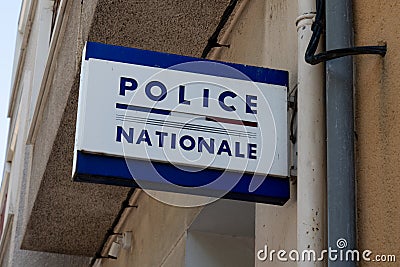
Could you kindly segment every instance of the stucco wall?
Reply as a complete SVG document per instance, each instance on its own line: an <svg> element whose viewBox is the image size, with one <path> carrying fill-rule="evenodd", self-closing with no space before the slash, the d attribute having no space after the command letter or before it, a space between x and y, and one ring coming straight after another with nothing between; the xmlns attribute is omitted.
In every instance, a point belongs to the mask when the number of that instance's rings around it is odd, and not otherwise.
<svg viewBox="0 0 400 267"><path fill-rule="evenodd" d="M230 61L272 68L283 69L289 71L289 90L295 87L297 80L297 35L295 22L297 15L297 1L287 0L272 0L268 1L256 0L252 0L248 2L239 18L226 39L227 44L231 45L230 49L222 49L217 58L226 61ZM296 197L296 183L292 183L291 188L291 199L283 207L261 204L256 204L255 237L255 252L260 249L263 249L266 243L270 249L286 249L287 251L296 248L296 216L297 212ZM284 263L274 262L273 266L295 266L296 263L282 262ZM262 262L255 258L255 266L270 266L270 262Z"/></svg>
<svg viewBox="0 0 400 267"><path fill-rule="evenodd" d="M109 267L116 266L125 267L158 266L184 266L186 231L202 208L182 208L167 205L152 198L144 192L141 192L136 203L138 207L132 210L127 217L120 231L133 231L133 237L132 248L128 250L121 249L119 254L117 260L102 260L102 267Z"/></svg>
<svg viewBox="0 0 400 267"><path fill-rule="evenodd" d="M297 1L276 0L270 1L254 0L240 2L246 4L237 18L233 18L234 24L226 26L226 38L221 34L220 39L231 46L228 48L215 48L210 55L213 59L273 68L284 69L290 71L290 88L295 87L297 80L297 36L295 22L297 11ZM138 203L141 210L134 210L128 218L124 229L133 231L135 236L132 251L122 251L117 260L102 260L103 267L114 266L182 266L185 253L186 234L187 220L193 220L197 214L196 209L181 209L169 207L142 196ZM255 250L263 248L266 243L272 248L289 250L296 247L296 185L292 184L292 199L283 207L277 207L270 205L256 204L255 236ZM268 266L266 262L262 263L255 259L256 266ZM162 242L156 242L157 235ZM160 231L160 227L164 227L165 231ZM149 255L149 251L154 251L154 254ZM283 264L288 267L288 262ZM240 9L240 4L236 11Z"/></svg>
<svg viewBox="0 0 400 267"><path fill-rule="evenodd" d="M385 58L373 55L357 56L356 61L356 84L355 88L356 110L356 131L357 135L356 146L357 205L358 211L358 244L361 249L367 249L380 254L396 254L399 262L400 258L400 211L399 207L400 199L400 175L397 169L400 158L400 110L399 106L400 98L400 21L398 17L400 13L400 2L394 1L354 0L355 24L355 45L375 45L387 42L388 52ZM395 264L383 263L379 266L398 266L399 263ZM363 263L362 266L374 266L378 263Z"/></svg>

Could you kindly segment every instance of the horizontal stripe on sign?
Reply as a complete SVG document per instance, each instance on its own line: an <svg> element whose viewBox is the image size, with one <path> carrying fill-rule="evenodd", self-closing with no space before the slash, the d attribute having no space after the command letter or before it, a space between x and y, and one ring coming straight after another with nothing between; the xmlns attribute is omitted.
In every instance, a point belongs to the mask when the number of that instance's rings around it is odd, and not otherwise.
<svg viewBox="0 0 400 267"><path fill-rule="evenodd" d="M226 118L214 117L207 116L206 119L208 121L213 121L223 123L227 123L231 124L247 126L252 127L258 127L258 123L257 122L245 121L229 119Z"/></svg>
<svg viewBox="0 0 400 267"><path fill-rule="evenodd" d="M137 106L118 103L116 103L116 108L125 110L136 111L147 113L152 113L162 115L171 115L172 111L162 109L152 108L143 107ZM212 121L216 122L229 124L240 125L251 127L258 127L258 123L256 122L237 120L224 118L220 117L206 116L206 120L208 121ZM203 116L198 114L190 113L181 113L184 114L198 116L205 117Z"/></svg>
<svg viewBox="0 0 400 267"><path fill-rule="evenodd" d="M147 113L151 113L163 115L170 115L171 112L167 110L165 110L153 108L142 107L130 105L118 103L116 103L116 108L119 109L130 110L134 111L138 111Z"/></svg>
<svg viewBox="0 0 400 267"><path fill-rule="evenodd" d="M135 122L139 123L152 125L157 126L161 126L188 130L204 132L219 134L236 136L239 137L256 138L257 134L252 132L246 133L248 132L232 130L223 128L212 127L194 124L188 123L184 123L168 121L146 118L130 116L118 115L117 113L116 120L120 121Z"/></svg>

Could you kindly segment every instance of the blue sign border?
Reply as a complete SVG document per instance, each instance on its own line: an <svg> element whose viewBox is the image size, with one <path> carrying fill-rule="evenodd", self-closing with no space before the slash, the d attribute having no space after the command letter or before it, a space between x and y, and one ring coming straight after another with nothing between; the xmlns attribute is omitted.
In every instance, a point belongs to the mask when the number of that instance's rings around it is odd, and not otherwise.
<svg viewBox="0 0 400 267"><path fill-rule="evenodd" d="M146 183L146 189L177 192L176 186L169 186L161 181L158 183L156 178L150 174L155 170L164 176L168 176L170 181L182 186L182 191L177 193L187 193L185 187L194 187L200 184L206 184L220 175L223 171L214 169L204 169L197 172L186 172L168 163L146 161L144 160L127 159L120 157L113 157L77 151L76 171L74 177L74 181L122 186L139 188L132 176L131 169L136 174L135 179L139 179L142 184ZM224 198L279 205L285 204L290 197L290 183L289 178L267 176L262 184L253 192L248 191L250 181L254 178L252 174L243 173L241 178L237 184L222 198ZM197 189L194 192L199 195L212 196L220 196L224 190L209 187L202 190ZM231 175L238 175L237 173L231 173ZM227 171L224 175L230 175ZM186 177L191 179L184 179Z"/></svg>
<svg viewBox="0 0 400 267"><path fill-rule="evenodd" d="M85 60L96 59L124 63L153 67L164 68L164 69L169 68L177 70L214 76L245 80L250 80L256 82L283 86L288 87L288 71L278 70L239 64L223 62L191 57L145 50L137 49L98 43L94 42L88 42L86 48ZM221 68L210 68L210 64L208 64L203 68L197 64L191 68L190 64L182 64L184 63L195 62L213 62L223 64L238 70L230 72L225 69L221 72ZM241 75L241 73L247 76Z"/></svg>
<svg viewBox="0 0 400 267"><path fill-rule="evenodd" d="M104 184L139 188L134 179L140 180L141 184L145 183L148 189L177 192L177 186L172 187L150 175L154 170L168 177L169 181L182 187L182 191L177 193L186 193L185 188L189 188L207 184L223 173L223 171L211 168L199 170L195 172L187 172L168 163L141 160L127 159L120 157L94 154L81 151L77 151L75 172L73 176L73 181ZM162 68L168 68L181 71L245 80L288 87L288 72L284 71L245 65L208 60L204 59L124 47L92 42L87 42L85 60L95 59ZM243 172L239 181L223 198L280 205L284 205L290 199L290 182L288 177L258 176L258 179L264 179L263 183L253 192L249 192L249 185L254 176ZM212 188L206 186L204 190L198 190L192 191L196 194L208 196L220 196L224 188ZM210 68L210 64L206 64L203 69L200 64L180 64L194 62L214 62L233 67L232 71L220 71L222 68ZM236 178L239 174L225 171L223 175L231 175ZM131 170L133 169L136 177L132 177ZM191 177L185 180L184 177Z"/></svg>

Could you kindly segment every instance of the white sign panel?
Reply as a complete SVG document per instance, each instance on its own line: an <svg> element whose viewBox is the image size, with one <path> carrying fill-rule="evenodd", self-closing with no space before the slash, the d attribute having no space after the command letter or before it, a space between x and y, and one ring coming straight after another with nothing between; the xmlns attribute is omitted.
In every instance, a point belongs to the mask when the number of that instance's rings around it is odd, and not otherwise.
<svg viewBox="0 0 400 267"><path fill-rule="evenodd" d="M260 68L253 67L249 73L243 73L232 64L224 64L212 61L195 60L175 63L176 59L164 66L148 63L144 54L139 63L123 62L86 56L82 63L77 132L75 150L98 154L170 163L185 169L185 166L226 170L284 177L288 177L287 110L287 87L280 84L271 84L264 81L254 81L248 74L256 75ZM225 77L218 76L221 72Z"/></svg>

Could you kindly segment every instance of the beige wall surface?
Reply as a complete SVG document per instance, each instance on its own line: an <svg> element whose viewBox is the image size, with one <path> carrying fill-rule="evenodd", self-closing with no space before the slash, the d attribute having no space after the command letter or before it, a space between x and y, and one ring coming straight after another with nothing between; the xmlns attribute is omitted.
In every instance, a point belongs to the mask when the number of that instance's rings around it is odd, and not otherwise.
<svg viewBox="0 0 400 267"><path fill-rule="evenodd" d="M270 1L259 0L241 1L232 20L232 24L225 25L225 34L220 35L220 43L229 44L231 48L215 48L209 56L218 60L288 70L290 75L290 88L295 87L297 80L297 35L295 23L297 12L297 1L285 0L274 0ZM102 267L115 266L184 266L185 246L187 239L186 229L190 226L190 222L195 218L200 210L199 208L187 209L177 208L162 204L142 193L138 201L139 209L133 211L128 217L123 228L127 231L133 231L134 238L132 251L121 250L118 260L102 260ZM296 185L292 184L292 199L283 207L261 204L257 204L256 208L255 235L255 250L263 248L266 243L272 248L289 250L296 247ZM266 262L260 262L255 259L255 266L271 266ZM287 263L283 263L282 266L295 266ZM275 261L273 266L278 266Z"/></svg>
<svg viewBox="0 0 400 267"><path fill-rule="evenodd" d="M102 260L102 267L115 266L125 267L164 266L184 266L186 231L199 212L201 208L181 208L168 205L152 198L144 192L141 192L136 203L138 207L131 211L127 217L121 228L120 232L129 231L133 231L133 238L131 250L121 249L118 256L117 260Z"/></svg>
<svg viewBox="0 0 400 267"><path fill-rule="evenodd" d="M398 17L400 13L400 1L395 1L354 0L355 29L355 45L377 45L387 41L388 53L384 58L373 55L360 56L356 58L355 90L356 134L357 132L356 150L357 203L358 211L358 245L360 249L369 249L375 254L396 254L398 263L362 263L361 266L399 266L400 253L400 174L398 169L400 158L400 59L400 21Z"/></svg>
<svg viewBox="0 0 400 267"><path fill-rule="evenodd" d="M297 1L289 0L271 0L267 1L259 0L249 0L244 7L242 12L233 26L226 39L226 43L231 45L229 49L223 49L219 51L218 58L223 61L228 61L265 67L289 71L289 90L295 87L297 82L297 34L295 22L297 15ZM296 188L296 183L291 184L291 199L283 207L261 204L256 204L255 239L255 250L254 254L255 260L255 266L259 267L264 266L271 266L271 262L265 261L261 261L256 258L256 251L263 249L266 244L271 249L284 249L288 251L292 249L296 248L296 225L297 221ZM278 262L274 261L273 266L296 266L295 262Z"/></svg>

